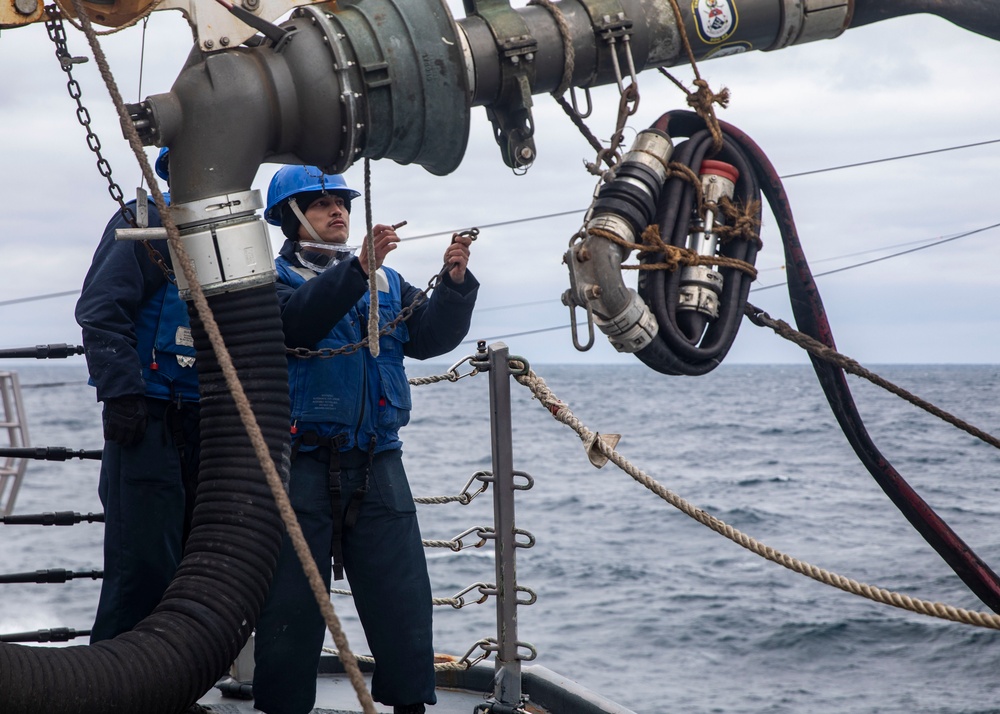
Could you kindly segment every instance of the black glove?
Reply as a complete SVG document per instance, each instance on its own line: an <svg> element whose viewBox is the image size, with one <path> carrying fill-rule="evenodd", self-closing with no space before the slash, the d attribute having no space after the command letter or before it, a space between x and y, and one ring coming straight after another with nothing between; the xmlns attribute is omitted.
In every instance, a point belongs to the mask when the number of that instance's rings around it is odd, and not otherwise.
<svg viewBox="0 0 1000 714"><path fill-rule="evenodd" d="M143 438L147 425L147 410L145 398L140 396L130 396L105 400L103 416L104 439L117 443L122 446L131 446L136 444Z"/></svg>

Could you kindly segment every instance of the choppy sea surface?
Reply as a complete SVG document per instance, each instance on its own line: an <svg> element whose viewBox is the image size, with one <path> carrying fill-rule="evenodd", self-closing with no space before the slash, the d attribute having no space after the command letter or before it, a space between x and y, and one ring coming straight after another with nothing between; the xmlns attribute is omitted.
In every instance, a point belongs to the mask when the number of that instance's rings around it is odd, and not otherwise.
<svg viewBox="0 0 1000 714"><path fill-rule="evenodd" d="M519 638L537 648L537 662L639 713L1000 713L1000 633L914 614L847 594L763 560L685 516L613 465L591 467L576 433L554 420L520 384L512 383L515 467L533 477L533 489L517 492L517 526L534 534L535 546L517 550L518 583L538 593L537 603L518 611ZM636 366L533 365L534 370L591 430L622 435L618 451L669 490L770 547L847 577L918 598L981 611L987 610L909 526L858 462L837 426L810 367L725 365L700 378L666 377ZM985 561L1000 571L1000 455L996 450L855 377L848 378L874 440L904 477ZM404 433L404 457L415 496L455 495L478 470L491 468L487 375L414 389L413 418ZM101 448L100 412L81 362L18 365L33 445ZM878 373L989 432L1000 435L1000 366L882 366ZM72 527L0 526L0 573L23 572L49 568L100 569L102 526L86 524ZM100 583L76 579L65 585L0 585L0 634L56 627L90 628ZM59 511L99 512L97 461L30 462L15 513ZM431 549L428 554L435 596L450 597L473 583L495 581L491 546L461 550ZM436 650L461 656L496 627L492 600L483 604L435 609ZM466 505L419 506L424 538L449 539L473 526L491 524L492 506L487 493ZM349 599L333 600L355 652L367 651ZM410 376L443 373L445 365L411 364Z"/></svg>

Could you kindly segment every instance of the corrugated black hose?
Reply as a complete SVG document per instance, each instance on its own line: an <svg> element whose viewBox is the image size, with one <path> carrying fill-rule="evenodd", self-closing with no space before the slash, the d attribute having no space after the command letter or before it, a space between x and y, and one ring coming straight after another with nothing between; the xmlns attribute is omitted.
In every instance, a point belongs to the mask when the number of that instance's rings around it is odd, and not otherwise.
<svg viewBox="0 0 1000 714"><path fill-rule="evenodd" d="M192 704L223 675L249 637L261 609L275 565L283 527L272 496L200 321L192 312L201 397L201 463L193 526L180 567L157 608L132 631L94 645L53 648L0 644L0 710L5 714L177 714ZM209 302L279 472L288 473L289 408L286 361L280 320L273 285L210 297Z"/></svg>

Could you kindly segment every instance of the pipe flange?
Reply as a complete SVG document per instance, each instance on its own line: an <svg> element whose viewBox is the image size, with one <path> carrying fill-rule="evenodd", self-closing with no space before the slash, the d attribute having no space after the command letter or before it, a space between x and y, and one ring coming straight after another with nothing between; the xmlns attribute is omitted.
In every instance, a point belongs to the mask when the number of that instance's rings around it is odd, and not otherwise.
<svg viewBox="0 0 1000 714"><path fill-rule="evenodd" d="M349 59L350 54L344 44L347 35L334 26L331 16L319 7L310 5L297 9L296 15L307 16L321 29L332 56L341 91L340 97L344 112L342 124L344 135L336 163L330 167L322 167L326 173L339 174L347 170L353 163L361 149L361 142L359 138L365 127L360 120L361 112L358 105L360 94L353 88L351 70L357 67L357 63Z"/></svg>
<svg viewBox="0 0 1000 714"><path fill-rule="evenodd" d="M262 198L259 190L247 190L249 191L236 192L185 203L170 205L170 213L178 227L189 227L211 222L216 222L252 213L264 207Z"/></svg>
<svg viewBox="0 0 1000 714"><path fill-rule="evenodd" d="M782 24L774 43L766 51L778 50L793 45L819 40L836 38L846 30L853 14L853 0L782 0Z"/></svg>

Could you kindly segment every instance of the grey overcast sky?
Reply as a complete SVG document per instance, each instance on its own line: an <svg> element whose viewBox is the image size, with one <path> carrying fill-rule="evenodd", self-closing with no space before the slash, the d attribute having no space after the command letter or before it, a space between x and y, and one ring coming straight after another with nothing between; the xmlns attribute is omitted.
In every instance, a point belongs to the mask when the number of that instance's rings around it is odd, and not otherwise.
<svg viewBox="0 0 1000 714"><path fill-rule="evenodd" d="M852 30L839 38L769 53L758 52L704 62L699 67L714 89L730 88L733 102L719 116L755 138L782 175L1000 139L1000 45L931 16L911 16ZM376 222L408 221L403 238L438 232L446 234L402 243L389 262L421 287L437 269L451 230L569 211L572 215L483 229L470 265L483 284L470 339L504 336L512 351L535 362L602 362L638 364L633 356L616 354L601 334L591 352L577 353L570 341L568 312L558 299L569 282L561 258L591 199L596 180L582 168L594 152L550 98L538 96L534 107L538 161L524 177L504 168L482 107L473 110L470 145L460 168L448 177L435 177L416 166L374 162L372 200ZM0 348L81 340L72 315L76 294L39 301L9 303L34 295L78 291L104 225L115 208L89 149L44 25L0 32L0 316L3 326ZM864 363L996 363L1000 358L997 306L1000 299L1000 229L991 228L937 246L817 279L841 350ZM834 270L1000 223L1000 205L995 196L1000 164L1000 142L972 148L788 179L786 185L805 250L816 273ZM143 38L141 25L101 40L127 102L169 89L190 48L191 33L178 12L156 12ZM108 95L92 60L73 69L104 151L126 195L132 196L141 174L119 130ZM778 234L769 215L764 227L759 281L750 301L791 323ZM728 361L761 363L806 361L798 348L745 321ZM628 140L663 113L684 106L682 93L653 70L639 76L641 104L629 125ZM595 135L607 139L613 128L618 91L607 87L594 91L595 114L587 121ZM67 27L70 51L90 55L83 35ZM277 165L264 165L253 184L263 192ZM360 163L348 171L347 180L360 188L364 177ZM354 209L354 236L363 233L364 212ZM472 351L471 344L440 360L455 360ZM673 74L690 83L691 70L678 66Z"/></svg>

